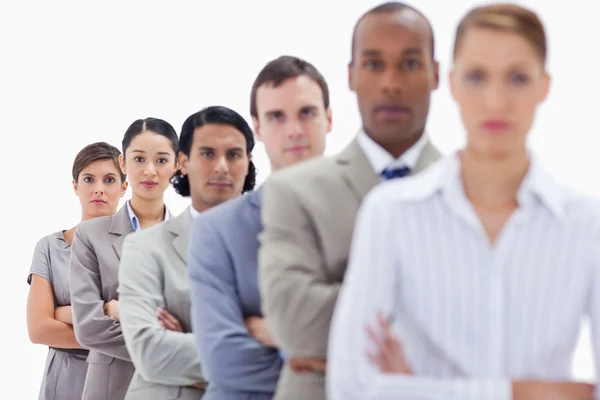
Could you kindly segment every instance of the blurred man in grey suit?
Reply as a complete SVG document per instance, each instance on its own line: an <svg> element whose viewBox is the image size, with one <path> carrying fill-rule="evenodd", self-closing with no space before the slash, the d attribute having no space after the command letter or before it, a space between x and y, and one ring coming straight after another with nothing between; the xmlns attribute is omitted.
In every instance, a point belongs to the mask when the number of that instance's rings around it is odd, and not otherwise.
<svg viewBox="0 0 600 400"><path fill-rule="evenodd" d="M192 205L180 215L156 226L132 234L125 240L119 270L119 294L121 326L128 352L136 369L127 392L126 400L161 400L168 399L195 400L202 397L207 384L195 348L191 331L189 287L186 270L190 222L204 211L254 188L256 171L250 159L254 143L253 131L241 115L225 107L216 106L206 108L188 117L183 125L178 150L180 169L171 181L177 192L184 196L191 196Z"/></svg>
<svg viewBox="0 0 600 400"><path fill-rule="evenodd" d="M259 255L259 282L264 312L275 341L288 357L275 395L278 400L325 400L325 377L328 336L332 314L346 267L356 214L364 195L382 179L398 178L419 172L437 160L440 154L429 142L424 132L432 93L438 87L438 65L434 58L433 31L427 19L415 9L402 3L391 2L378 6L362 16L355 27L348 73L350 89L356 93L363 127L346 149L336 156L315 159L275 173L269 180L265 188L262 213L264 227Z"/></svg>
<svg viewBox="0 0 600 400"><path fill-rule="evenodd" d="M205 212L194 221L190 244L189 273L191 280L193 330L202 364L210 382L205 400L270 400L274 394L283 361L270 336L267 321L262 318L257 278L258 235L262 229L260 210L262 198L262 187L254 192ZM313 65L295 57L283 56L268 63L257 76L251 94L251 112L257 137L264 143L273 172L312 157L322 155L325 149L325 137L331 129L331 111L329 107L329 91L324 78Z"/></svg>

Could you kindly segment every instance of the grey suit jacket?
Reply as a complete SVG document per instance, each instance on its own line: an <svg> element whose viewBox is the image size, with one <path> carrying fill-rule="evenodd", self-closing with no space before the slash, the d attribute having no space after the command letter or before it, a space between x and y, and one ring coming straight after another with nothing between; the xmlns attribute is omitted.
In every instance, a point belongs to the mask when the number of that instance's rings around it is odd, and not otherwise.
<svg viewBox="0 0 600 400"><path fill-rule="evenodd" d="M356 215L363 198L379 181L358 143L355 139L337 156L313 159L285 169L272 175L266 184L262 215L264 227L259 255L259 283L261 291L263 310L277 342L288 356L326 358L329 328L339 289L343 279L347 264ZM321 373L296 374L285 365L282 373L275 398L283 400L325 400L325 376ZM415 168L417 173L436 161L441 154L428 142Z"/></svg>
<svg viewBox="0 0 600 400"><path fill-rule="evenodd" d="M126 346L119 321L104 315L104 304L113 299L118 299L117 289L118 283L118 268L122 245L125 238L132 230L126 206L123 206L114 216L100 217L79 223L76 229L71 249L70 268L70 284L74 329L77 340L85 348L89 348L88 367L82 400L119 400L124 398L134 371Z"/></svg>
<svg viewBox="0 0 600 400"><path fill-rule="evenodd" d="M262 316L257 279L258 235L262 229L260 213L262 188L234 199L204 212L193 222L190 245L189 272L192 288L193 328L202 365L210 383L204 400L271 400L274 394L282 365L277 349L265 347L250 335L244 323L244 318L251 316Z"/></svg>
<svg viewBox="0 0 600 400"><path fill-rule="evenodd" d="M119 271L119 295L121 324L126 345L136 370L126 395L128 400L201 399L204 391L188 386L204 380L191 331L189 288L186 269L190 219L190 210L186 209L181 215L144 230L139 231L128 236L124 243ZM165 308L180 322L184 333L166 330L159 325L156 313L157 306Z"/></svg>

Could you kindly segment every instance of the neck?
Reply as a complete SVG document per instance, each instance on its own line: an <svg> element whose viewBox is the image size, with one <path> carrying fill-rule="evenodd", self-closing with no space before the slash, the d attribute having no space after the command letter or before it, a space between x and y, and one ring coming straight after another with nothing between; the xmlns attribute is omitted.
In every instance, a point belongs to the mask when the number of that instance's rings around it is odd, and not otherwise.
<svg viewBox="0 0 600 400"><path fill-rule="evenodd" d="M389 153L393 158L398 158L403 155L406 151L416 144L422 136L424 132L424 130L419 131L410 137L403 140L391 141L383 141L376 139L373 134L372 136L366 128L363 128L364 132L376 143Z"/></svg>
<svg viewBox="0 0 600 400"><path fill-rule="evenodd" d="M200 213L205 211L211 208L211 205L208 204L200 199L192 197L192 206L196 211Z"/></svg>
<svg viewBox="0 0 600 400"><path fill-rule="evenodd" d="M165 213L165 208L162 197L156 199L148 200L142 199L134 195L130 201L130 205L138 219L141 225L145 225L146 222L161 221L164 219Z"/></svg>
<svg viewBox="0 0 600 400"><path fill-rule="evenodd" d="M461 163L461 173L465 192L470 201L477 205L500 206L515 204L518 190L529 168L529 160L526 151L502 158L492 158L487 155L479 154L467 147L460 155Z"/></svg>

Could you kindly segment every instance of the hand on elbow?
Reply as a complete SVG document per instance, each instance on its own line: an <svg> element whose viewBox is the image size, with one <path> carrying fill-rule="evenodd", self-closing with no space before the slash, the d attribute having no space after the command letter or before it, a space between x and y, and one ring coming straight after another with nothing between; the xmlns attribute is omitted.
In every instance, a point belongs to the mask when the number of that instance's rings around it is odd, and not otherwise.
<svg viewBox="0 0 600 400"><path fill-rule="evenodd" d="M377 366L382 373L411 375L414 373L407 360L403 351L402 345L392 332L391 327L391 319L386 319L379 312L377 318L378 322L376 327L367 324L365 328L374 346L373 350L367 350L367 355L370 361Z"/></svg>
<svg viewBox="0 0 600 400"><path fill-rule="evenodd" d="M249 334L261 344L266 347L277 348L268 326L266 319L260 317L252 316L245 319L245 324Z"/></svg>
<svg viewBox="0 0 600 400"><path fill-rule="evenodd" d="M157 307L156 312L157 318L159 323L164 329L177 332L183 332L180 322L170 313L165 309L161 307Z"/></svg>
<svg viewBox="0 0 600 400"><path fill-rule="evenodd" d="M105 315L118 321L120 321L119 308L119 301L114 299L104 304L104 311Z"/></svg>

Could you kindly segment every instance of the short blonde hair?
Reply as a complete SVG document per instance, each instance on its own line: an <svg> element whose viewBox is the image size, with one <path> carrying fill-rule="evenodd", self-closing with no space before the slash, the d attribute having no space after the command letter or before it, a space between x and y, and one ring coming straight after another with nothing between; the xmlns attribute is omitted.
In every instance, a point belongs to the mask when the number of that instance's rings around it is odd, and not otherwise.
<svg viewBox="0 0 600 400"><path fill-rule="evenodd" d="M543 25L537 14L530 10L517 5L505 3L476 7L466 14L459 23L456 33L453 54L455 58L466 32L472 28L481 28L516 33L520 35L532 44L537 53L545 64L547 57L547 46L545 30Z"/></svg>

